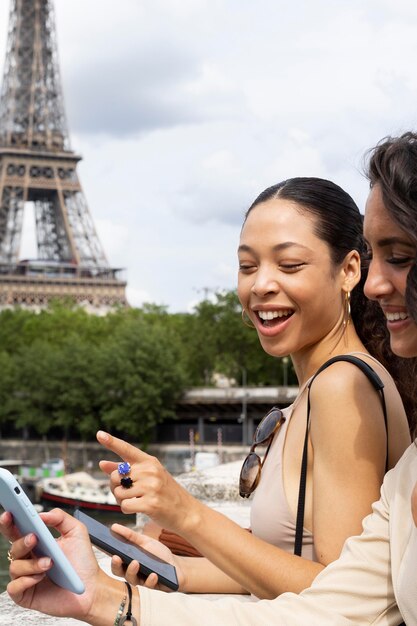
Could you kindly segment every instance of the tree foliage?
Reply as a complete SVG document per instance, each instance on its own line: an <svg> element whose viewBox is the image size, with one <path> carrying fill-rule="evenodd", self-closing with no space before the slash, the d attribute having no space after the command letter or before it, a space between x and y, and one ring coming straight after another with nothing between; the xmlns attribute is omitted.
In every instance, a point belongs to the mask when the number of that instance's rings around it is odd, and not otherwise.
<svg viewBox="0 0 417 626"><path fill-rule="evenodd" d="M39 434L64 433L90 439L100 427L146 442L154 426L168 417L175 417L175 403L186 387L212 385L214 374L223 374L238 385L244 382L250 385L283 385L282 361L266 355L261 348L255 331L244 326L236 293L231 291L217 294L200 302L191 313L170 314L165 307L148 304L139 309L121 309L105 316L88 315L85 311L58 303L40 313L17 309L0 311L0 428L25 428ZM294 373L289 371L289 382L295 382Z"/></svg>

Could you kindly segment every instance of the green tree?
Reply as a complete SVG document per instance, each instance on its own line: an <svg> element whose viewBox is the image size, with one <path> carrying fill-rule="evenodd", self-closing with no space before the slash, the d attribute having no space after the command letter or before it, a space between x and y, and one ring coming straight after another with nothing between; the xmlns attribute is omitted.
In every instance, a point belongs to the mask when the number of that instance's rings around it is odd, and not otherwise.
<svg viewBox="0 0 417 626"><path fill-rule="evenodd" d="M53 425L54 381L56 374L56 348L48 343L40 339L29 345L20 348L15 357L16 371L18 375L13 386L11 399L16 417L15 427L31 427L41 434L46 434Z"/></svg>
<svg viewBox="0 0 417 626"><path fill-rule="evenodd" d="M16 366L15 357L4 350L0 350L0 369L1 373L0 382L0 425L4 425L15 420L17 416L16 408L13 401L14 397L13 391L18 377L18 372Z"/></svg>
<svg viewBox="0 0 417 626"><path fill-rule="evenodd" d="M74 333L59 345L40 339L27 346L20 349L14 360L14 382L9 389L8 417L14 416L16 427L32 427L40 434L46 434L53 428L61 428L65 434L71 429L84 437L95 433L98 424L100 407L97 402L94 370L97 360L95 353L96 348L83 341Z"/></svg>
<svg viewBox="0 0 417 626"><path fill-rule="evenodd" d="M53 395L53 399L51 408L52 418L54 426L60 426L66 433L71 430L77 432L83 439L92 438L99 427L101 410L101 403L97 383L98 348L83 340L78 335L72 335L54 354L54 361L53 366L56 374L50 376L49 393Z"/></svg>
<svg viewBox="0 0 417 626"><path fill-rule="evenodd" d="M184 390L184 373L179 359L178 341L174 333L162 325L147 321L145 317L138 316L138 319L127 319L101 347L99 369L101 373L97 378L97 383L102 389L102 421L106 427L132 436L146 444L153 427L167 417L175 417L175 402Z"/></svg>

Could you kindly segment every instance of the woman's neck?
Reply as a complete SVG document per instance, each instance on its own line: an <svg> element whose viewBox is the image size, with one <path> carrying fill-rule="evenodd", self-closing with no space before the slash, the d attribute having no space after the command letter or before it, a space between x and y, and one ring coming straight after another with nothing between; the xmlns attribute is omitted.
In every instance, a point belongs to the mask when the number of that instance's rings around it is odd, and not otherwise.
<svg viewBox="0 0 417 626"><path fill-rule="evenodd" d="M295 353L290 355L300 387L311 377L324 362L333 357L342 354L347 354L353 352L360 352L369 353L359 338L352 324L346 327L341 337L336 340L333 335L327 336L315 344L305 347L301 350Z"/></svg>

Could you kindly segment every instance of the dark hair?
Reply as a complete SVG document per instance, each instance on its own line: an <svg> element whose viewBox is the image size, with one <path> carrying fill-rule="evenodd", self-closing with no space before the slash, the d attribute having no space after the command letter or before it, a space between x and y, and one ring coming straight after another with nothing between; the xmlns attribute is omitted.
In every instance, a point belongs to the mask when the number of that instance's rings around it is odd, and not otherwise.
<svg viewBox="0 0 417 626"><path fill-rule="evenodd" d="M371 151L367 171L367 176L372 187L378 184L381 190L384 205L390 215L391 219L417 243L417 134L408 132L397 138L387 137L380 141L375 148ZM417 323L417 256L409 272L407 279L406 300L408 309L415 322Z"/></svg>
<svg viewBox="0 0 417 626"><path fill-rule="evenodd" d="M290 200L317 217L315 228L316 235L328 244L333 262L338 265L342 262L348 252L355 249L361 253L364 249L362 217L358 208L351 196L340 187L331 181L314 177L296 177L281 182L264 190L255 200L246 213L245 220L253 208L259 204L277 198Z"/></svg>
<svg viewBox="0 0 417 626"><path fill-rule="evenodd" d="M417 243L417 133L408 132L396 137L385 137L372 149L367 153L368 161L366 175L370 182L371 188L378 184L381 191L384 205L392 220ZM417 359L407 359L408 370L406 378L401 374L401 379L397 384L403 399L412 432L415 434L417 421L417 408L415 399L417 395ZM417 324L417 255L408 273L405 298L408 310L413 319ZM390 371L395 368L404 369L404 360L392 355Z"/></svg>
<svg viewBox="0 0 417 626"><path fill-rule="evenodd" d="M264 190L255 200L246 212L245 221L252 209L264 202L278 198L292 201L305 211L315 216L315 234L329 246L332 261L336 266L340 265L347 254L353 250L357 250L363 259L366 249L363 233L363 217L352 197L339 186L329 180L313 177L296 177L281 182ZM357 333L367 350L389 370L401 394L410 425L413 430L417 419L413 398L415 383L408 363L393 354L390 345L390 339L384 315L378 303L366 299L363 289L367 274L366 263L362 264L361 280L351 292L351 309L352 319ZM416 204L417 208L417 143L416 146ZM415 232L416 222L413 226Z"/></svg>

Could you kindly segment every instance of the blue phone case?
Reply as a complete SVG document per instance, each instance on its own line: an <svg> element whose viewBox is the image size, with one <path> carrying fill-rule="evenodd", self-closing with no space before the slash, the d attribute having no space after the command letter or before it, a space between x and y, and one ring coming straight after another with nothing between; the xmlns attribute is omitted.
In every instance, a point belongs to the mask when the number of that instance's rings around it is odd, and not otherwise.
<svg viewBox="0 0 417 626"><path fill-rule="evenodd" d="M33 552L38 556L49 556L53 562L53 566L47 573L48 577L56 584L77 594L82 594L85 588L83 583L51 533L40 517L22 488L11 473L4 468L0 468L0 503L4 509L12 514L15 523L22 535L34 532L39 542Z"/></svg>

